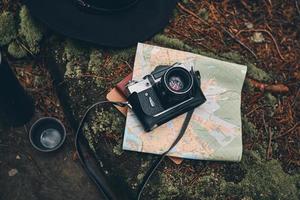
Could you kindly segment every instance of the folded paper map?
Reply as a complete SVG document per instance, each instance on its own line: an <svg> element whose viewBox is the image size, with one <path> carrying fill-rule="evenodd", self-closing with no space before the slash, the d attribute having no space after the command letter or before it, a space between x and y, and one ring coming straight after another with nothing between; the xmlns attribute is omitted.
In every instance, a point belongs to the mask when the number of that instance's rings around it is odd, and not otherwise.
<svg viewBox="0 0 300 200"><path fill-rule="evenodd" d="M165 48L139 43L138 46L134 65L133 80L140 80L146 75L152 72L157 65L171 65L176 62L182 63L186 65L193 66L194 70L199 70L201 75L201 87L207 99L204 104L196 108L188 127L183 137L168 155L176 157L192 159L213 160L240 161L242 154L242 141L241 118L241 91L247 70L247 66L222 61L215 59L182 51ZM123 142L123 149L133 151L156 154L162 154L169 148L178 135L186 114L184 114L156 128L150 132L145 132L142 126L132 110L128 110L125 130Z"/></svg>

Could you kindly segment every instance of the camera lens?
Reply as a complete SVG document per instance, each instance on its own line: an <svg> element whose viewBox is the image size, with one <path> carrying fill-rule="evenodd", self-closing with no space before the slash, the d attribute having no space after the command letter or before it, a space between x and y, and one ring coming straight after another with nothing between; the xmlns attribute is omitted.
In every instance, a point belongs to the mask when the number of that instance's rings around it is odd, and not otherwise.
<svg viewBox="0 0 300 200"><path fill-rule="evenodd" d="M191 75L185 68L179 67L172 67L164 74L163 79L166 89L175 94L183 94L188 92L191 88L193 83L193 79Z"/></svg>
<svg viewBox="0 0 300 200"><path fill-rule="evenodd" d="M193 84L193 78L190 72L186 69L180 66L173 66L166 71L162 77L162 78L159 85L159 92L161 95L161 99L163 103L164 106L167 107L177 104L187 99L191 96L191 92Z"/></svg>
<svg viewBox="0 0 300 200"><path fill-rule="evenodd" d="M182 90L184 87L184 83L182 79L180 78L182 77L176 76L171 76L167 82L168 85L172 90L177 92Z"/></svg>

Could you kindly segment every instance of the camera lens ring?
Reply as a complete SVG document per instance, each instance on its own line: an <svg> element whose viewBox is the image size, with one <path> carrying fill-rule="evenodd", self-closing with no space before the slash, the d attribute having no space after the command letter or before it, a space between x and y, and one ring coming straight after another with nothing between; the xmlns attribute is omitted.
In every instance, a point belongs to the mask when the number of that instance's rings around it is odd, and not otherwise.
<svg viewBox="0 0 300 200"><path fill-rule="evenodd" d="M164 73L164 74L162 78L166 89L170 92L174 94L182 95L187 93L192 89L194 82L193 78L189 71L183 67L179 66L174 66L170 68ZM180 71L185 73L180 74L180 78L184 77L182 78L185 80L185 85L187 83L188 86L183 86L183 89L179 89L184 91L177 91L170 87L170 83L166 82L170 80L170 74L173 73L178 72ZM180 81L184 82L184 81L180 80Z"/></svg>

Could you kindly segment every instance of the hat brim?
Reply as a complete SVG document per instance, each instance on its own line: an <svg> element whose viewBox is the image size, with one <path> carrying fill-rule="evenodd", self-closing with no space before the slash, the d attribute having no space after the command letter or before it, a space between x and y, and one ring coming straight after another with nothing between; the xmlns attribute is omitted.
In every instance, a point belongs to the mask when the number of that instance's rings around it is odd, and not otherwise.
<svg viewBox="0 0 300 200"><path fill-rule="evenodd" d="M106 14L99 14L86 12L78 8L74 1L68 0L25 0L26 4L31 12L33 16L37 17L41 22L46 24L51 29L57 32L70 37L104 46L113 47L127 47L135 44L138 42L146 40L164 28L167 24L174 8L178 0L141 0L135 5L127 10Z"/></svg>

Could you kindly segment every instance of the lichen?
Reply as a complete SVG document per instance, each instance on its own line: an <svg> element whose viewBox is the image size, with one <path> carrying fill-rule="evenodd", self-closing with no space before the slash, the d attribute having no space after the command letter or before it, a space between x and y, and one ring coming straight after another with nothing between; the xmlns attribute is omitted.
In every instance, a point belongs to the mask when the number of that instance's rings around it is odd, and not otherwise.
<svg viewBox="0 0 300 200"><path fill-rule="evenodd" d="M82 69L80 65L76 62L71 61L66 64L66 68L65 75L64 73L65 78L76 78L82 76Z"/></svg>
<svg viewBox="0 0 300 200"><path fill-rule="evenodd" d="M95 115L95 121L93 121L97 123L97 126L93 126L91 127L95 134L103 132L105 132L105 134L120 133L121 133L124 125L124 118L116 114L115 108L111 108L107 110L104 110L103 108L99 110L101 111L97 111Z"/></svg>
<svg viewBox="0 0 300 200"><path fill-rule="evenodd" d="M103 67L107 69L109 74L111 74L114 72L111 72L117 68L115 67L122 63L129 62L132 58L133 60L136 50L136 49L134 46L133 48L129 48L120 50L115 50L109 51L109 53L111 56L111 58L109 62L104 66Z"/></svg>
<svg viewBox="0 0 300 200"><path fill-rule="evenodd" d="M20 22L19 35L21 37L28 47L30 51L34 54L40 53L39 52L40 50L39 43L41 40L43 36L43 32L41 27L34 21L30 15L29 11L26 6L22 6L19 14L20 18Z"/></svg>
<svg viewBox="0 0 300 200"><path fill-rule="evenodd" d="M239 163L228 163L222 164L223 168L227 168L224 175L219 171L215 171L208 168L204 175L200 175L197 173L186 173L179 171L170 172L170 170L159 172L159 182L152 185L150 194L154 195L158 199L289 199L296 200L299 196L299 188L297 188L299 183L299 176L291 176L285 173L277 160L273 160L267 161L263 159L259 152L245 150L242 161ZM236 179L229 176L235 176L234 172L243 174Z"/></svg>
<svg viewBox="0 0 300 200"><path fill-rule="evenodd" d="M25 57L27 55L27 51L20 45L15 41L14 41L10 43L8 47L8 53L15 58L19 59Z"/></svg>
<svg viewBox="0 0 300 200"><path fill-rule="evenodd" d="M16 38L17 34L17 32L15 20L13 14L9 12L5 11L0 15L0 46L6 45L10 43L12 40Z"/></svg>
<svg viewBox="0 0 300 200"><path fill-rule="evenodd" d="M121 143L120 143L116 145L115 145L113 149L113 153L119 156L122 155L123 152Z"/></svg>
<svg viewBox="0 0 300 200"><path fill-rule="evenodd" d="M178 183L176 179L174 180L172 175L167 175L169 174L162 173L160 176L161 185L164 187L160 187L158 191L158 199L165 200L169 199L173 199L181 194L180 193L178 186Z"/></svg>
<svg viewBox="0 0 300 200"><path fill-rule="evenodd" d="M123 116L119 116L119 114L113 109L116 109L112 107L108 109L101 108L95 112L91 121L89 125L89 133L93 139L94 143L97 144L100 137L104 137L106 136L110 138L112 138L116 141L120 141L122 132L124 126L125 120Z"/></svg>
<svg viewBox="0 0 300 200"><path fill-rule="evenodd" d="M95 74L100 74L104 71L106 71L102 69L103 60L103 56L101 51L95 49L91 51L89 60L88 65L88 71Z"/></svg>
<svg viewBox="0 0 300 200"><path fill-rule="evenodd" d="M95 76L93 79L97 86L98 87L103 87L105 84L104 77L106 77L109 73L109 72L105 66L103 66L103 59L104 59L101 51L96 49L92 49L90 54L88 64L87 73L95 75Z"/></svg>
<svg viewBox="0 0 300 200"><path fill-rule="evenodd" d="M248 64L248 68L247 73L249 77L258 81L262 81L267 82L271 81L272 79L271 75L269 74L263 70L257 67L253 64Z"/></svg>
<svg viewBox="0 0 300 200"><path fill-rule="evenodd" d="M247 152L243 159L241 164L247 171L245 178L237 184L230 184L226 185L223 189L226 195L236 196L240 198L245 197L250 197L254 199L298 199L299 192L296 186L298 177L296 176L291 176L285 173L284 172L280 164L277 160L265 161L258 155L253 152Z"/></svg>
<svg viewBox="0 0 300 200"><path fill-rule="evenodd" d="M219 189L221 180L217 174L212 171L208 174L202 176L196 173L185 173L181 171L174 171L170 173L165 172L159 173L159 182L155 184L157 184L157 192L151 191L150 194L156 194L157 199L162 199L160 200L169 199L217 199L221 193L215 192Z"/></svg>
<svg viewBox="0 0 300 200"><path fill-rule="evenodd" d="M136 179L132 179L131 183L132 182L133 183L132 188L134 188L134 186L138 186L136 185L141 184L146 173L146 172L150 167L151 162L148 160L143 160L142 158L140 168L139 167L139 172L136 177Z"/></svg>
<svg viewBox="0 0 300 200"><path fill-rule="evenodd" d="M88 51L88 48L85 48L83 44L77 41L72 40L68 39L67 39L65 43L63 59L65 60L63 61L72 61L76 60L77 61L82 61L80 60L85 59L85 57Z"/></svg>

